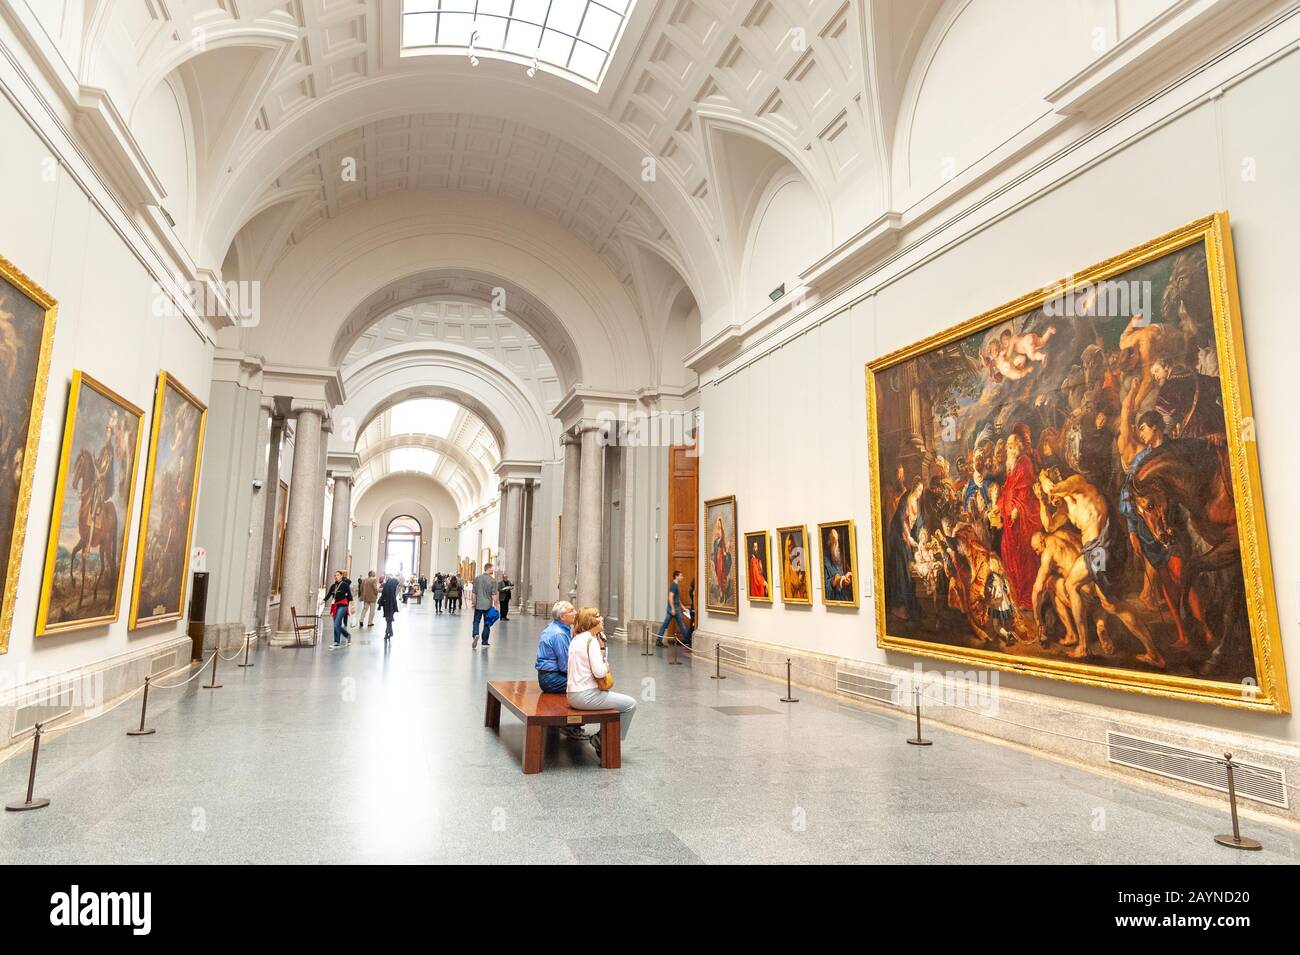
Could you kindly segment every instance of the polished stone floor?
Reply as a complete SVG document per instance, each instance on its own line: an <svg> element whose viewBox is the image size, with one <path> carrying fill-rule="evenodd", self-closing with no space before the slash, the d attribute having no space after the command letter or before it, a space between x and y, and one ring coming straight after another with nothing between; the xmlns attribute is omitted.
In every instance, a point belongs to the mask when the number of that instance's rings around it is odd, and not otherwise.
<svg viewBox="0 0 1300 955"><path fill-rule="evenodd" d="M278 863L345 862L694 863L873 862L896 863L1283 863L1300 861L1300 835L1247 821L1245 831L1265 844L1263 853L1238 852L1215 846L1211 836L1228 828L1227 814L930 726L930 748L907 746L908 724L886 713L855 708L806 691L795 706L777 702L784 688L759 677L734 674L719 684L705 663L670 668L665 657L642 658L639 646L612 645L611 658L620 689L641 699L620 771L602 771L589 745L553 740L542 775L521 775L522 725L504 713L500 737L483 727L484 680L530 675L540 620L524 616L497 626L491 651L470 650L470 615L435 617L428 605L403 612L390 650L373 630L363 630L346 651L262 648L250 670L222 663L220 690L187 688L153 693L150 721L157 734L133 739L123 733L139 718L135 701L50 740L43 748L36 793L53 801L41 812L0 814L0 863ZM26 751L0 765L2 801L23 795L27 769Z"/></svg>

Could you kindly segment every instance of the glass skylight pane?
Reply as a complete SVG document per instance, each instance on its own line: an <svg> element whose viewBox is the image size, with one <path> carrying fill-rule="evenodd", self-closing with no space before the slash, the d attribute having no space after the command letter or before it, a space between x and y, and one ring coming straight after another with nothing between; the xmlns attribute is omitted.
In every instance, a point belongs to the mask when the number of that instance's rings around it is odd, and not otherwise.
<svg viewBox="0 0 1300 955"><path fill-rule="evenodd" d="M437 22L438 18L437 14L416 14L406 16L403 21L404 27L404 43L408 46L418 46L433 45L436 41Z"/></svg>
<svg viewBox="0 0 1300 955"><path fill-rule="evenodd" d="M609 9L617 14L625 14L629 5L628 0L596 0L595 4Z"/></svg>
<svg viewBox="0 0 1300 955"><path fill-rule="evenodd" d="M530 58L537 53L542 28L517 20L511 22L504 49L508 52Z"/></svg>
<svg viewBox="0 0 1300 955"><path fill-rule="evenodd" d="M543 32L543 37L539 49L539 57L546 62L568 69L568 59L573 43L571 39L557 32L548 29Z"/></svg>
<svg viewBox="0 0 1300 955"><path fill-rule="evenodd" d="M590 4L579 34L579 38L604 51L610 50L622 20L619 16L595 4Z"/></svg>
<svg viewBox="0 0 1300 955"><path fill-rule="evenodd" d="M515 0L512 15L514 19L530 22L540 26L544 22L549 4L549 0Z"/></svg>
<svg viewBox="0 0 1300 955"><path fill-rule="evenodd" d="M576 44L568 67L574 72L589 79L594 80L598 77L605 61L606 57L605 53L580 41Z"/></svg>
<svg viewBox="0 0 1300 955"><path fill-rule="evenodd" d="M450 11L454 12L456 11L473 13L476 8L476 4L475 0L442 0L442 4L441 9L445 12Z"/></svg>
<svg viewBox="0 0 1300 955"><path fill-rule="evenodd" d="M474 27L474 19L472 14L456 13L452 14L442 13L438 41L438 46L455 46L468 48Z"/></svg>
<svg viewBox="0 0 1300 955"><path fill-rule="evenodd" d="M546 24L547 29L553 29L571 35L576 35L581 22L586 4L582 2L565 2L552 0Z"/></svg>
<svg viewBox="0 0 1300 955"><path fill-rule="evenodd" d="M483 50L498 50L503 49L507 20L497 17L487 17L480 15L477 19L476 24L479 35L475 45L476 49Z"/></svg>
<svg viewBox="0 0 1300 955"><path fill-rule="evenodd" d="M478 7L478 12L481 18L485 15L496 15L504 17L509 17L511 12L511 0L479 0Z"/></svg>

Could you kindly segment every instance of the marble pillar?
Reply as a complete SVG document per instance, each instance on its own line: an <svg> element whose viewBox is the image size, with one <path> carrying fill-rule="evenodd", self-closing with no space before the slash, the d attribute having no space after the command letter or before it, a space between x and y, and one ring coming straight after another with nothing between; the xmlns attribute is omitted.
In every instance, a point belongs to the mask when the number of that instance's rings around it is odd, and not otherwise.
<svg viewBox="0 0 1300 955"><path fill-rule="evenodd" d="M326 544L325 539L325 497L328 468L328 446L333 427L332 421L327 413L322 420L322 435L319 450L316 493L316 511L314 528L313 547L314 559L312 577L317 593L322 586L327 586L326 581L332 581L332 571L337 568L331 566L327 571L324 566ZM331 565L334 557L329 557Z"/></svg>
<svg viewBox="0 0 1300 955"><path fill-rule="evenodd" d="M254 481L243 585L242 621L245 631L256 631L258 626L258 601L261 562L265 529L265 500L271 493L266 479L269 466L268 450L272 438L274 406L272 399L262 398L258 413L259 417L253 464Z"/></svg>
<svg viewBox="0 0 1300 955"><path fill-rule="evenodd" d="M533 513L534 493L539 483L532 479L527 479L523 488L523 501L521 509L522 519L520 560L518 564L518 575L515 588L516 598L522 612L532 613L532 574Z"/></svg>
<svg viewBox="0 0 1300 955"><path fill-rule="evenodd" d="M255 588L255 615L254 624L260 637L269 634L268 616L270 596L273 584L272 576L274 571L273 558L278 541L277 510L280 476L280 463L285 425L284 417L271 417L265 483L262 493L263 501L261 544Z"/></svg>
<svg viewBox="0 0 1300 955"><path fill-rule="evenodd" d="M604 449L601 443L601 432L595 425L584 425L581 431L580 487L578 497L578 516L577 595L576 606L585 607L600 605L604 534L603 521L603 477Z"/></svg>
<svg viewBox="0 0 1300 955"><path fill-rule="evenodd" d="M503 479L499 484L499 510L498 533L494 572L498 575L503 572L513 572L516 561L516 555L513 548L514 528L514 503L518 490L517 485L508 480Z"/></svg>
<svg viewBox="0 0 1300 955"><path fill-rule="evenodd" d="M524 508L526 489L526 483L522 480L511 481L512 487L509 504L510 521L509 528L510 532L507 542L507 553L509 557L508 570L516 584L515 595L519 597L518 582L523 573L523 564Z"/></svg>
<svg viewBox="0 0 1300 955"><path fill-rule="evenodd" d="M350 471L340 471L333 474L333 496L329 544L331 566L327 570L327 577L335 570L343 570L348 573L347 560L351 537L351 503L352 475ZM349 572L347 575L355 579L355 574Z"/></svg>
<svg viewBox="0 0 1300 955"><path fill-rule="evenodd" d="M561 523L559 586L559 599L573 601L576 597L576 574L578 545L580 474L582 452L580 439L572 435L565 435L561 442L564 450L564 478Z"/></svg>
<svg viewBox="0 0 1300 955"><path fill-rule="evenodd" d="M322 401L294 401L289 412L294 419L294 449L283 557L281 597L277 625L277 638L292 638L292 607L306 614L315 614L317 603L316 568L314 564L319 551L312 541L323 510L324 475L320 472L323 420L326 408Z"/></svg>

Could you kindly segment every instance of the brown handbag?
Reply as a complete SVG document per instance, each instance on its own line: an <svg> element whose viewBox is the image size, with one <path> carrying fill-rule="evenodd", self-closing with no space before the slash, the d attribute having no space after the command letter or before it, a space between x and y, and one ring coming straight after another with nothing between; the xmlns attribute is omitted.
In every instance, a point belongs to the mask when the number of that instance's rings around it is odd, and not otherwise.
<svg viewBox="0 0 1300 955"><path fill-rule="evenodd" d="M607 668L607 672L605 676L596 678L597 684L599 689L606 692L612 689L614 682L613 674ZM598 643L600 639L593 635L592 640L588 646L588 655L590 663L590 648L593 643ZM593 675L595 669L593 665Z"/></svg>

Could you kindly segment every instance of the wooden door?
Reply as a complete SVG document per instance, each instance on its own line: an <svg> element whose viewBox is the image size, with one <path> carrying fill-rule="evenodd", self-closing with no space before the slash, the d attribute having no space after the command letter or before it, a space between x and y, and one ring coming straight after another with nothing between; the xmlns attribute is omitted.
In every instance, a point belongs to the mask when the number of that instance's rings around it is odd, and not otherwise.
<svg viewBox="0 0 1300 955"><path fill-rule="evenodd" d="M668 486L668 583L676 569L682 571L681 595L683 605L694 609L690 594L697 577L698 457L696 445L686 447L676 446L670 448ZM661 613L664 600L660 599Z"/></svg>

